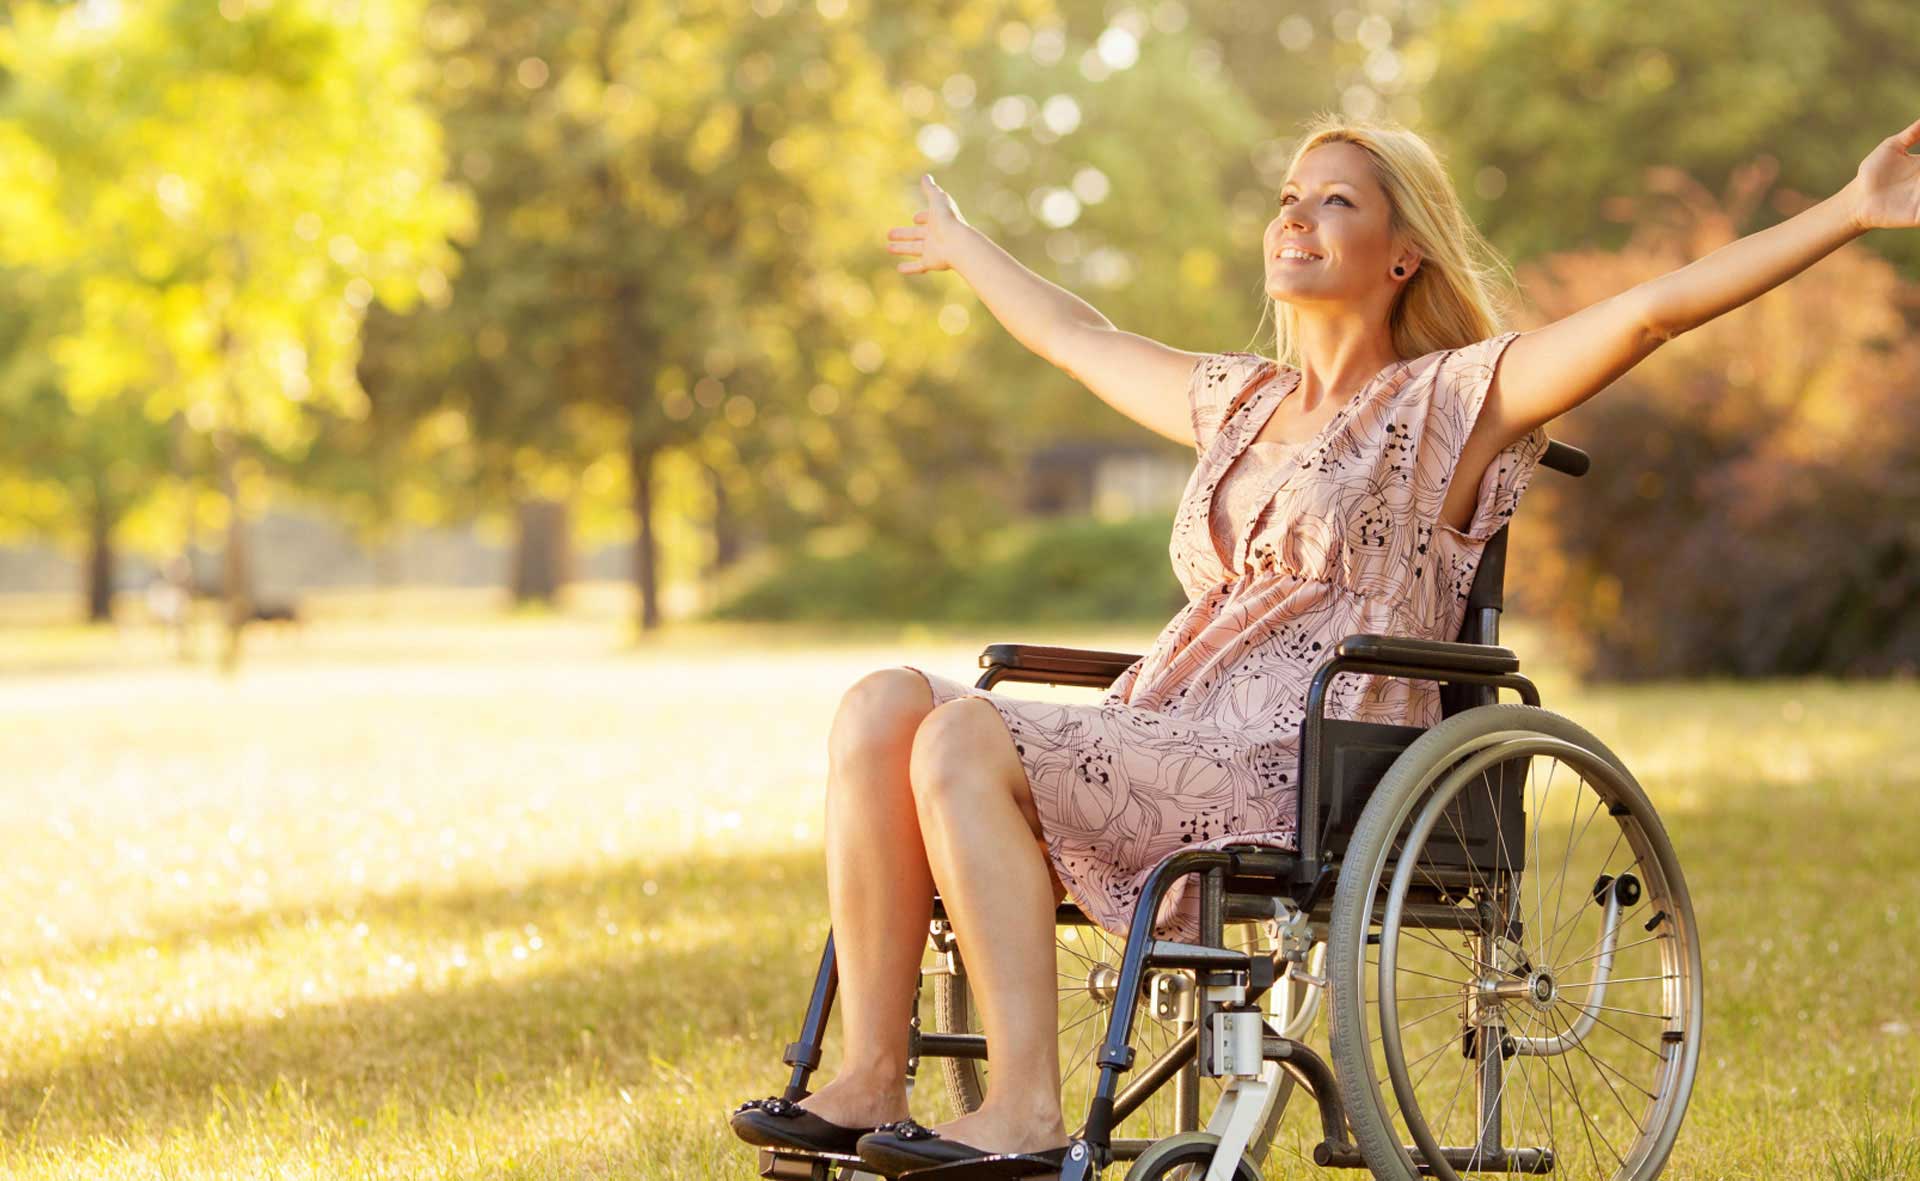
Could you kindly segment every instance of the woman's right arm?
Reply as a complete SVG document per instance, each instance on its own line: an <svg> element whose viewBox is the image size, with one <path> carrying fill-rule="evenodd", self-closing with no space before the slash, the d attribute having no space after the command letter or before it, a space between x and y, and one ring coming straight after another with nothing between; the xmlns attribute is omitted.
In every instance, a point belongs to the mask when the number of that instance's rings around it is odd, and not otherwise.
<svg viewBox="0 0 1920 1181"><path fill-rule="evenodd" d="M1069 374L1116 410L1158 434L1193 447L1196 443L1187 389L1200 354L1176 349L1143 336L1120 330L1085 301L1029 270L977 229L964 222L950 196L924 175L921 186L929 207L913 216L917 226L889 231L889 251L918 256L898 266L904 274L950 269L960 273L996 318L1023 345Z"/></svg>

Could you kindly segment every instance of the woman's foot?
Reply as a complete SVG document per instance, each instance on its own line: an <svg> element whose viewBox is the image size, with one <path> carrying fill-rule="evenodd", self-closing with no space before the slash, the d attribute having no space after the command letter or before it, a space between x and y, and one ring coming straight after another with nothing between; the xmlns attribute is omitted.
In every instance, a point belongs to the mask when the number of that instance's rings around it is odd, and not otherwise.
<svg viewBox="0 0 1920 1181"><path fill-rule="evenodd" d="M932 1128L942 1138L997 1153L1025 1153L1060 1147L1068 1140L1059 1109L1043 1115L997 1108L989 1104L950 1122Z"/></svg>
<svg viewBox="0 0 1920 1181"><path fill-rule="evenodd" d="M975 1112L930 1130L911 1123L882 1129L858 1141L857 1150L862 1160L889 1176L916 1169L977 1159L981 1155L1024 1155L1042 1158L1028 1163L1029 1171L1020 1175L1056 1177L1067 1148L1065 1130L1058 1111L1040 1116L984 1107Z"/></svg>
<svg viewBox="0 0 1920 1181"><path fill-rule="evenodd" d="M840 1077L800 1100L799 1106L821 1118L846 1127L873 1128L906 1119L910 1115L904 1086L876 1089L854 1078Z"/></svg>
<svg viewBox="0 0 1920 1181"><path fill-rule="evenodd" d="M908 1117L904 1087L895 1094L875 1092L852 1079L839 1080L795 1103L776 1096L743 1104L730 1115L729 1122L734 1133L748 1143L763 1147L798 1149L816 1152L853 1154L860 1136Z"/></svg>

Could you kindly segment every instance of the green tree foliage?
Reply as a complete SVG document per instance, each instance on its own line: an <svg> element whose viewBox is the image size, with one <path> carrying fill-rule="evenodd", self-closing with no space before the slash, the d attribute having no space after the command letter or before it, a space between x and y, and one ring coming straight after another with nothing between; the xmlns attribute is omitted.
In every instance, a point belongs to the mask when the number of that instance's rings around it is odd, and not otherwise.
<svg viewBox="0 0 1920 1181"><path fill-rule="evenodd" d="M230 520L225 585L231 602L231 660L248 610L244 525L248 487L260 479L260 460L300 451L310 439L303 403L322 403L352 416L365 410L354 372L360 322L374 298L400 307L445 293L451 259L445 235L467 216L459 194L442 183L438 127L412 96L420 79L410 43L418 12L411 3L341 6L301 0L272 4L167 0L112 8L17 4L0 36L0 64L7 81L0 128L0 262L60 275L76 294L77 320L52 343L60 388L77 412L132 393L155 418L178 414L214 442Z"/></svg>
<svg viewBox="0 0 1920 1181"><path fill-rule="evenodd" d="M125 519L151 497L152 489L167 471L169 431L147 414L139 398L129 394L104 399L78 413L63 395L51 355L49 322L70 304L64 294L50 291L48 277L27 271L0 276L0 542L26 536L46 537L81 549L85 556L84 614L91 622L109 622L116 579L116 538Z"/></svg>
<svg viewBox="0 0 1920 1181"><path fill-rule="evenodd" d="M392 362L377 398L458 408L483 499L495 500L557 485L600 455L621 456L637 535L635 569L641 627L657 624L653 470L667 448L689 451L718 476L732 510L777 538L800 525L865 513L917 520L923 534L953 488L917 478L982 437L985 415L961 403L941 410L916 387L933 369L952 366L953 347L892 270L880 239L921 164L875 43L923 48L941 40L899 36L916 23L974 22L993 5L956 3L943 13L831 13L814 6L591 4L558 8L509 0L434 5L425 26L438 83L434 93L461 175L475 190L483 216L450 307L399 326L389 345L425 362Z"/></svg>
<svg viewBox="0 0 1920 1181"><path fill-rule="evenodd" d="M1514 3L1510 0L1457 0L1429 28L1420 52L1441 64L1419 96L1427 128L1454 152L1474 217L1501 247L1521 258L1580 245L1621 246L1631 234L1626 203L1649 166L1681 167L1715 191L1726 185L1741 164L1765 152L1780 160L1782 189L1823 197L1850 179L1860 159L1886 131L1912 121L1920 69L1920 7L1903 0L1834 0L1818 4L1667 3L1660 0L1624 0L1603 4ZM1879 234L1870 245L1920 279L1920 237ZM1773 208L1753 225L1757 230L1782 212Z"/></svg>

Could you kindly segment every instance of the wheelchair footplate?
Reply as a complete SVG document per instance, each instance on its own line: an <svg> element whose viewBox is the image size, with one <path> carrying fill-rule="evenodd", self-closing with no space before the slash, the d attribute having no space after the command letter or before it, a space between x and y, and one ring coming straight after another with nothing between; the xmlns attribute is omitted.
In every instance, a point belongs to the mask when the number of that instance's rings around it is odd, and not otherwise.
<svg viewBox="0 0 1920 1181"><path fill-rule="evenodd" d="M859 1175L877 1176L857 1155L817 1152L794 1149L760 1148L758 1155L759 1177L789 1181L827 1181Z"/></svg>
<svg viewBox="0 0 1920 1181"><path fill-rule="evenodd" d="M899 1181L999 1181L1003 1179L1022 1178L1059 1173L1063 1162L1036 1155L1009 1153L982 1157L969 1160L932 1165L895 1174Z"/></svg>
<svg viewBox="0 0 1920 1181"><path fill-rule="evenodd" d="M895 1174L883 1174L856 1155L812 1152L802 1150L761 1148L759 1152L759 1176L787 1181L844 1181L849 1178L894 1176L903 1181L990 1181L1037 1176L1059 1172L1063 1164L1044 1157L1018 1153L1000 1154L963 1161L931 1165Z"/></svg>

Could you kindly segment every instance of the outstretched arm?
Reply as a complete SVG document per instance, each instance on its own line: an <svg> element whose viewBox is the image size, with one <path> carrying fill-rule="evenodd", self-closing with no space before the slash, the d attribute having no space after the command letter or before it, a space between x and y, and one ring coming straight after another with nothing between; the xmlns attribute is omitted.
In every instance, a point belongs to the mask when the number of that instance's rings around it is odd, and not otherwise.
<svg viewBox="0 0 1920 1181"><path fill-rule="evenodd" d="M1066 372L1120 412L1161 435L1190 446L1198 446L1187 391L1197 363L1205 354L1183 351L1138 334L1121 331L1085 301L1027 269L995 243L964 221L951 197L926 175L921 182L928 208L914 214L915 226L890 229L888 250L917 257L898 264L903 274L952 269L964 278L995 317L1026 347Z"/></svg>
<svg viewBox="0 0 1920 1181"><path fill-rule="evenodd" d="M1920 120L1875 146L1846 187L1793 218L1725 245L1687 265L1516 338L1506 349L1473 433L1487 438L1469 440L1468 450L1491 455L1592 396L1644 359L1659 345L1765 293L1872 227L1920 227L1920 157L1909 153L1920 141Z"/></svg>

